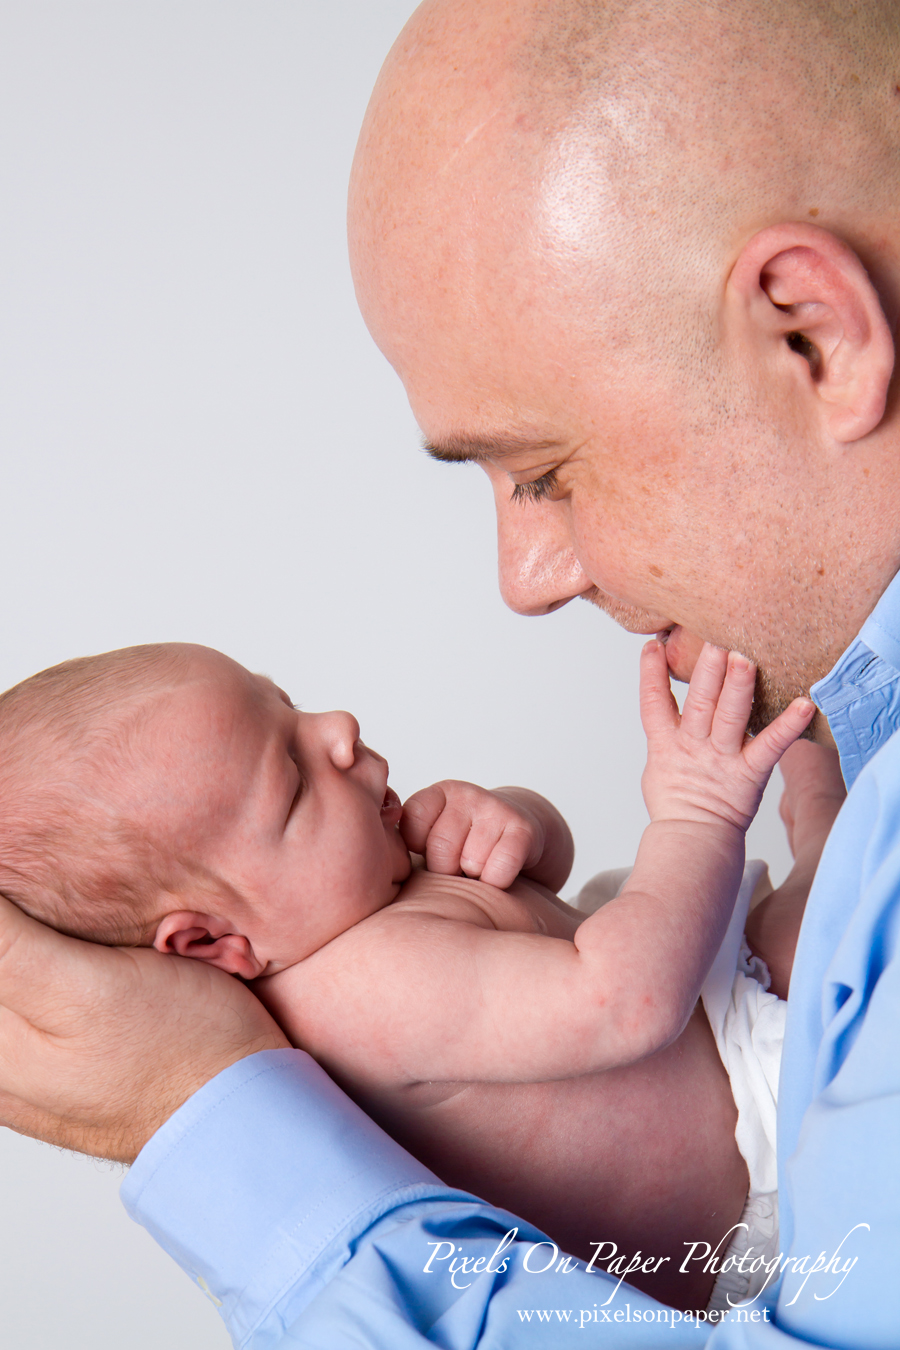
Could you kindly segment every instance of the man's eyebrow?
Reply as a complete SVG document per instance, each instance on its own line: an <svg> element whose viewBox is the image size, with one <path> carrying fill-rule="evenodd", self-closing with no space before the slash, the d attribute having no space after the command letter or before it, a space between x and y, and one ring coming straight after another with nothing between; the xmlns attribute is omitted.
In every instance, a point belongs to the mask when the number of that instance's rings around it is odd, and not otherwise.
<svg viewBox="0 0 900 1350"><path fill-rule="evenodd" d="M511 456L525 452L531 452L558 447L560 443L554 440L536 436L508 434L499 434L488 437L473 437L461 435L451 435L444 438L424 441L423 447L429 456L442 463L482 462Z"/></svg>

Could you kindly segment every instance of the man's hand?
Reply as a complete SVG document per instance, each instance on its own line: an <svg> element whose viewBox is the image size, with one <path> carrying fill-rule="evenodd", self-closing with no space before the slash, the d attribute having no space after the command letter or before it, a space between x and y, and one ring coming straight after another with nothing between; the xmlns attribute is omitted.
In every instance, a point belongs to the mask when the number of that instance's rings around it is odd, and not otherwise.
<svg viewBox="0 0 900 1350"><path fill-rule="evenodd" d="M0 1122L21 1133L88 1154L124 1162L131 1162L149 1138L190 1095L224 1068L255 1051L287 1047L289 1043L262 1005L239 981L203 963L160 954L152 950L107 948L64 936L38 923L0 896Z"/></svg>
<svg viewBox="0 0 900 1350"><path fill-rule="evenodd" d="M570 872L574 852L569 829L557 810L541 796L522 788L501 788L491 791L463 781L444 780L414 794L404 805L399 831L410 850L424 855L429 871L446 875L467 875L504 890L522 873L558 891Z"/></svg>

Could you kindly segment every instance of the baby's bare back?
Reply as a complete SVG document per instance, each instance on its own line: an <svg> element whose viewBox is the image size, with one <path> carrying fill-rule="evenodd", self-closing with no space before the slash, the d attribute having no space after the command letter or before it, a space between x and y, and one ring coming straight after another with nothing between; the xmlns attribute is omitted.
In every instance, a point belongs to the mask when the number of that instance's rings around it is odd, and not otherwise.
<svg viewBox="0 0 900 1350"><path fill-rule="evenodd" d="M455 940L458 924L571 941L582 916L532 883L519 881L506 893L465 878L448 878L417 871L394 903L288 970L258 983L257 989L295 1044L311 1052L334 1078L375 1120L449 1185L475 1193L542 1228L566 1251L590 1260L597 1242L614 1242L620 1252L667 1259L654 1274L634 1275L633 1282L663 1301L682 1308L704 1307L714 1281L694 1264L689 1274L678 1272L689 1243L705 1241L713 1248L740 1216L747 1190L747 1172L734 1140L736 1107L705 1016L699 1006L678 1040L635 1064L546 1081L428 1080L421 1071L429 1045L418 1046L414 1068L405 1071L395 1022L399 988L414 1039L452 1038L477 994L477 971L469 984L456 980L441 989L442 1022L416 1013L428 1004L425 983L440 977L440 943ZM547 1027L547 1035L564 1046L566 1027ZM515 1026L517 1007L508 1007L508 1020ZM523 1005L533 991L521 989Z"/></svg>

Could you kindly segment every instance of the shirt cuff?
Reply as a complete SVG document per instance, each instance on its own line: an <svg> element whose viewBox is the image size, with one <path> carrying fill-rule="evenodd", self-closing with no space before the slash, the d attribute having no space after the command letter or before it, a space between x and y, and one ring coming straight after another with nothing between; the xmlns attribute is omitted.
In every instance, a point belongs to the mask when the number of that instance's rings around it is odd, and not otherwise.
<svg viewBox="0 0 900 1350"><path fill-rule="evenodd" d="M261 1052L240 1060L205 1085L178 1110L144 1147L123 1183L120 1194L127 1211L214 1300L237 1345L244 1344L269 1317L295 1317L350 1257L353 1241L377 1219L400 1204L449 1194L446 1187L371 1121L304 1052L286 1049Z"/></svg>

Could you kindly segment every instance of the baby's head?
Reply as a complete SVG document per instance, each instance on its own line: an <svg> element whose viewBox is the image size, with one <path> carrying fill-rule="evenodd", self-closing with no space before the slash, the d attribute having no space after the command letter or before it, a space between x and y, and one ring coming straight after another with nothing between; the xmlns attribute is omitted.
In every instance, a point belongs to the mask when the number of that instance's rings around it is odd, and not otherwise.
<svg viewBox="0 0 900 1350"><path fill-rule="evenodd" d="M315 714L298 711L274 684L210 649L180 643L132 648L63 664L38 674L0 696L0 890L27 912L69 934L111 944L144 945L205 960L246 978L285 969L393 899L411 867L397 828L400 802L387 786L388 764L361 743L357 721L345 712Z"/></svg>

